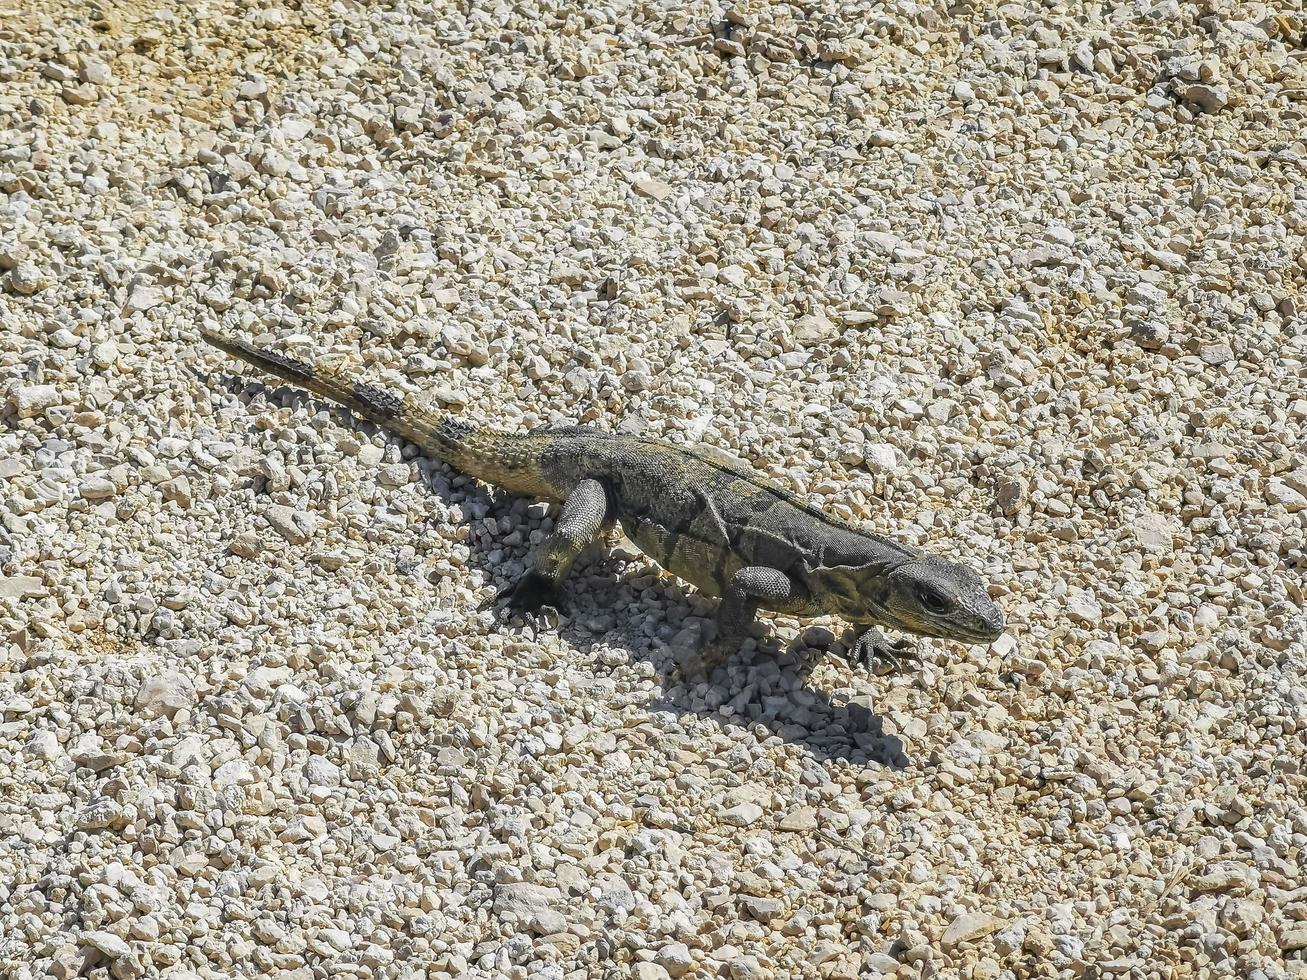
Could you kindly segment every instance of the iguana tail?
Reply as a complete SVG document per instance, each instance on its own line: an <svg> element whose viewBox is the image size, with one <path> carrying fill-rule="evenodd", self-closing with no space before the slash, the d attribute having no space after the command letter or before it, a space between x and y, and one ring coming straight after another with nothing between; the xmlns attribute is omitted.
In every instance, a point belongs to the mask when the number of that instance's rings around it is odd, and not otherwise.
<svg viewBox="0 0 1307 980"><path fill-rule="evenodd" d="M473 477L517 493L556 498L561 492L546 481L540 465L540 454L547 446L547 439L529 434L504 433L482 428L454 416L418 405L413 398L364 380L358 380L345 371L325 369L275 351L260 349L240 339L202 328L202 339L224 352L303 389L319 394L398 434Z"/></svg>

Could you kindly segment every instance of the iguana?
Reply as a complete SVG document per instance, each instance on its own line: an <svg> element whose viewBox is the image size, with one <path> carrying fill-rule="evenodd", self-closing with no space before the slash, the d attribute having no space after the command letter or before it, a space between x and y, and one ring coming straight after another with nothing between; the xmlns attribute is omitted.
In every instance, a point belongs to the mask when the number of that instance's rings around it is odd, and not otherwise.
<svg viewBox="0 0 1307 980"><path fill-rule="evenodd" d="M710 596L720 597L716 635L679 668L683 676L703 676L739 647L760 608L801 617L832 615L861 630L848 652L851 663L868 666L880 658L899 668L899 657L916 657L906 643L887 644L875 625L972 644L992 642L1004 632L1004 618L977 574L966 566L856 528L812 506L722 451L703 445L685 446L583 426L542 427L519 433L495 431L417 404L407 395L206 329L202 335L208 343L272 375L325 397L394 432L474 478L516 493L563 503L552 533L537 551L532 568L487 603L527 615L563 607L559 588L580 553L607 528L618 524L629 539L657 563Z"/></svg>

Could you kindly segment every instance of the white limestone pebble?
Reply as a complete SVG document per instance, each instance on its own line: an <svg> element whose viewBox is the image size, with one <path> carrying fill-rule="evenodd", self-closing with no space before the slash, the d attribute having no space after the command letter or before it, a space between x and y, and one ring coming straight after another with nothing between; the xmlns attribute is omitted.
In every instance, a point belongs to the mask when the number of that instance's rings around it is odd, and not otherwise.
<svg viewBox="0 0 1307 980"><path fill-rule="evenodd" d="M147 717L156 717L162 715L173 716L179 711L189 707L194 703L195 693L191 681L183 675L174 671L150 675L143 681L136 694L134 704L135 708Z"/></svg>
<svg viewBox="0 0 1307 980"><path fill-rule="evenodd" d="M29 296L47 288L50 284L50 278L32 261L22 261L13 266L5 279L9 288L13 293L24 296Z"/></svg>
<svg viewBox="0 0 1307 980"><path fill-rule="evenodd" d="M93 947L112 959L118 959L128 956L132 948L122 938L107 931L93 931L83 934L82 943Z"/></svg>
<svg viewBox="0 0 1307 980"><path fill-rule="evenodd" d="M29 418L39 415L52 406L58 405L64 400L58 387L51 384L21 386L15 389L10 398L19 418Z"/></svg>
<svg viewBox="0 0 1307 980"><path fill-rule="evenodd" d="M0 578L0 599L16 599L44 594L45 588L42 580L39 576L24 575L9 575Z"/></svg>
<svg viewBox="0 0 1307 980"><path fill-rule="evenodd" d="M967 912L956 917L949 925L942 936L942 943L945 948L953 947L962 943L975 941L1001 929L1006 924L1005 920L983 912Z"/></svg>

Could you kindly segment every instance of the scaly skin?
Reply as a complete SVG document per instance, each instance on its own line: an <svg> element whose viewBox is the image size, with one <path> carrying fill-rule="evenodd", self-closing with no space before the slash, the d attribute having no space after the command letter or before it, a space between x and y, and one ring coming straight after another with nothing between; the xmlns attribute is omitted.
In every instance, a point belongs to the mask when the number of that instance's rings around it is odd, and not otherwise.
<svg viewBox="0 0 1307 980"><path fill-rule="evenodd" d="M206 330L204 340L272 375L326 397L395 432L472 477L520 494L564 502L554 531L536 555L534 567L507 592L508 607L530 613L558 603L559 587L579 553L607 527L619 524L629 539L661 566L712 596L721 596L716 639L704 647L687 669L691 674L705 673L738 647L760 608L803 617L833 615L861 628L850 654L855 663L911 655L901 646L887 649L875 625L967 643L988 643L1004 632L1004 618L977 575L968 567L859 530L811 506L724 453L705 446L683 447L657 440L615 434L584 426L535 429L526 433L498 433L418 405L407 396Z"/></svg>

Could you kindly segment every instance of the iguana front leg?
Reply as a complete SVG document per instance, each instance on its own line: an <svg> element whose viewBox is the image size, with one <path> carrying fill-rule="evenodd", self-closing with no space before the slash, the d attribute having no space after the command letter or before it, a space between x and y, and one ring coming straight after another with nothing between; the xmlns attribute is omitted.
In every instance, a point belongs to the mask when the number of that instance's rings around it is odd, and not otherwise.
<svg viewBox="0 0 1307 980"><path fill-rule="evenodd" d="M717 636L703 646L675 673L683 678L706 677L737 649L746 636L760 606L783 612L788 607L801 605L806 597L804 588L777 569L761 566L748 566L737 571L726 588L717 615Z"/></svg>
<svg viewBox="0 0 1307 980"><path fill-rule="evenodd" d="M878 628L872 625L860 625L853 628L862 630L848 649L848 660L854 665L874 670L877 664L886 664L889 668L886 672L903 670L903 661L912 661L919 665L920 655L914 644L906 640L898 640L891 643Z"/></svg>
<svg viewBox="0 0 1307 980"><path fill-rule="evenodd" d="M566 499L553 532L536 553L534 567L510 586L502 590L483 606L495 605L506 598L505 611L532 615L547 607L561 611L563 604L560 587L580 553L598 537L604 525L608 510L607 494L599 480L586 479L579 482Z"/></svg>

